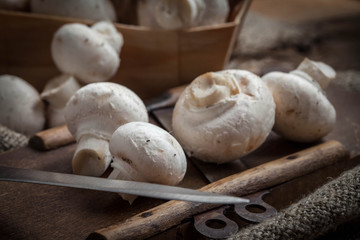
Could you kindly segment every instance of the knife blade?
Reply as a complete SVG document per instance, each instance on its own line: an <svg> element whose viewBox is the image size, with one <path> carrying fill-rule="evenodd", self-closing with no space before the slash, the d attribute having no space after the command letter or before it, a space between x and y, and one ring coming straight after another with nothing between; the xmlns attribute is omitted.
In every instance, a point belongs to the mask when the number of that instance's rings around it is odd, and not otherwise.
<svg viewBox="0 0 360 240"><path fill-rule="evenodd" d="M0 181L7 181L31 183L51 185L85 189L129 194L168 200L178 200L195 202L221 204L233 204L247 202L249 201L243 198L218 194L190 189L165 185L132 181L127 181L115 179L111 179L78 175L72 174L60 173L29 169L24 169L0 166Z"/></svg>

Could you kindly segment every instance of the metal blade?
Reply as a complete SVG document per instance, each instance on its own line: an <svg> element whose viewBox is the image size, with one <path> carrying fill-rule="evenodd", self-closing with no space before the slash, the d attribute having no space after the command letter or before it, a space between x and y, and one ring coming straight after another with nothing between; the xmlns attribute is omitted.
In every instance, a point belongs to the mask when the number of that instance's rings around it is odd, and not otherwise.
<svg viewBox="0 0 360 240"><path fill-rule="evenodd" d="M70 174L50 172L37 170L15 168L0 166L0 180L7 181L21 182L43 184L69 187L103 191L128 194L170 200L179 200L195 202L221 204L233 204L247 202L249 200L242 198L222 195L214 193L200 191L196 190L157 184L111 179Z"/></svg>

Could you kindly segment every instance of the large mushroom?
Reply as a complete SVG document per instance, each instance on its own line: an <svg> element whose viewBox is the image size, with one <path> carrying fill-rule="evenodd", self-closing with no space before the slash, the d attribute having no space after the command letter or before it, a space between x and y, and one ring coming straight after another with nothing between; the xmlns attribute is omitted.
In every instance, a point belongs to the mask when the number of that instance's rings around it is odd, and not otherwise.
<svg viewBox="0 0 360 240"><path fill-rule="evenodd" d="M177 102L174 109L172 121L173 131L176 138L181 144L188 155L207 162L222 163L228 162L239 158L257 149L265 140L273 127L275 115L275 105L271 93L262 80L257 76L247 71L241 70L225 70L223 71L206 73L196 78L184 91Z"/></svg>
<svg viewBox="0 0 360 240"><path fill-rule="evenodd" d="M109 23L96 23L93 29L83 24L75 23L65 24L54 34L51 46L51 53L55 64L60 71L74 76L80 81L85 84L89 83L105 81L109 80L117 72L120 62L119 52L123 43L122 35Z"/></svg>
<svg viewBox="0 0 360 240"><path fill-rule="evenodd" d="M323 90L327 87L331 80L335 78L336 73L330 66L324 63L312 61L306 58L297 69L289 73L277 72L272 72L265 74L262 78L272 92L276 107L276 116L275 120L274 131L280 135L290 140L300 142L312 142L320 139L329 133L334 127L336 120L336 111L326 96Z"/></svg>
<svg viewBox="0 0 360 240"><path fill-rule="evenodd" d="M112 3L110 0L61 0L30 0L30 7L32 12L66 17L85 19L97 21L105 20L106 21L111 21L113 22L117 20L116 12Z"/></svg>
<svg viewBox="0 0 360 240"><path fill-rule="evenodd" d="M44 129L45 121L45 114L44 105L37 90L34 87L24 80L16 76L10 75L0 75L0 123L9 128L17 132L27 135L32 135Z"/></svg>
<svg viewBox="0 0 360 240"><path fill-rule="evenodd" d="M119 127L113 134L110 140L110 151L113 156L113 163L110 165L114 168L109 177L118 179L135 181L148 182L170 185L176 185L182 180L185 174L187 164L184 152L180 145L173 136L166 131L150 123L142 122L130 122ZM132 195L120 194L123 198L131 203L136 197Z"/></svg>
<svg viewBox="0 0 360 240"><path fill-rule="evenodd" d="M102 175L109 165L111 160L108 144L113 133L119 126L132 121L148 121L148 115L144 104L140 98L131 90L119 84L107 82L89 84L79 89L69 100L65 108L65 118L68 128L75 138L78 144L72 162L73 172L77 174L98 176Z"/></svg>
<svg viewBox="0 0 360 240"><path fill-rule="evenodd" d="M166 30L182 29L199 26L208 25L213 25L225 22L229 12L229 8L228 1L218 0L149 0L145 1L139 1L138 6L138 25L150 27L156 29L168 29Z"/></svg>

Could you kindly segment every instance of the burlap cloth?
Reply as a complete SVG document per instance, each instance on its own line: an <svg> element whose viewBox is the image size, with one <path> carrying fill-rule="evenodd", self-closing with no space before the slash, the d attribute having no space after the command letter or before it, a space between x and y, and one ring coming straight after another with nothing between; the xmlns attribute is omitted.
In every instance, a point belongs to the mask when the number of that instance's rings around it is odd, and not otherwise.
<svg viewBox="0 0 360 240"><path fill-rule="evenodd" d="M235 236L228 238L228 240L233 240L237 239L246 240L250 239L273 240L277 239L292 240L298 239L305 240L315 239L323 235L321 239L328 239L331 234L338 237L330 239L360 239L360 226L359 222L360 216L360 165L344 173L339 177L333 180L319 188L314 192L281 212L275 217L258 224L249 226L238 232ZM346 222L351 222L352 229L336 235L334 231ZM323 237L326 233L329 237Z"/></svg>
<svg viewBox="0 0 360 240"><path fill-rule="evenodd" d="M24 135L16 132L0 124L0 153L9 150L17 148L24 146L26 146L28 142L28 137L27 137Z"/></svg>

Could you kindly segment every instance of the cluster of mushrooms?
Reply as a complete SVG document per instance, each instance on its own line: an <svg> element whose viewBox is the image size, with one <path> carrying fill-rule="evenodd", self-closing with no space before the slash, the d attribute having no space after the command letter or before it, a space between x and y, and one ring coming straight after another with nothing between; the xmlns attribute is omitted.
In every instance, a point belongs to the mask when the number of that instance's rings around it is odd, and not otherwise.
<svg viewBox="0 0 360 240"><path fill-rule="evenodd" d="M31 12L36 13L99 21L107 21L138 25L155 29L162 29L171 30L189 28L187 27L207 26L226 22L230 9L228 1L220 0L121 0L78 0L74 1L52 0L0 0L0 8L6 9L23 11L27 10Z"/></svg>
<svg viewBox="0 0 360 240"><path fill-rule="evenodd" d="M5 111L1 118L3 124L20 133L27 135L31 135L42 130L46 127L53 127L65 124L64 113L64 107L71 96L84 85L93 82L106 81L112 77L116 72L120 63L119 55L123 44L123 37L116 29L112 23L103 21L95 23L91 28L86 25L76 23L64 25L54 34L51 45L51 54L54 62L61 74L49 80L40 94L37 90L23 79L19 77L10 75L4 75L0 76L1 82L1 91L6 101L3 102Z"/></svg>
<svg viewBox="0 0 360 240"><path fill-rule="evenodd" d="M0 109L2 113L0 119L1 123L16 131L27 135L31 135L44 129L46 121L50 127L66 124L69 130L78 142L72 161L72 167L75 174L94 176L102 176L112 163L113 170L108 178L114 178L174 185L179 183L185 175L187 164L185 154L177 140L165 130L150 123L146 108L143 102L133 91L122 85L107 81L115 74L120 62L119 54L123 43L122 36L111 23L101 21L89 27L78 23L66 24L57 30L53 37L51 45L51 53L54 62L62 74L50 80L45 86L43 91L40 95L36 89L24 80L16 76L4 75L0 77ZM137 197L128 195L121 196L131 202ZM155 167L158 171L147 171Z"/></svg>
<svg viewBox="0 0 360 240"><path fill-rule="evenodd" d="M176 185L183 179L186 171L186 159L184 151L190 156L206 162L221 164L241 158L258 148L266 139L272 130L291 141L310 142L318 140L330 132L335 125L336 113L334 108L326 97L324 90L335 76L335 71L324 63L312 61L306 58L295 70L288 73L272 72L265 75L261 78L249 71L233 69L206 73L193 80L185 89L176 103L172 119L173 135L148 122L148 115L144 104L136 94L125 87L115 83L105 82L89 84L77 91L66 104L65 117L69 129L75 137L78 143L73 159L73 171L78 174L101 176L111 164L112 170L108 178L113 178ZM136 198L134 196L122 195L123 198L131 202Z"/></svg>
<svg viewBox="0 0 360 240"><path fill-rule="evenodd" d="M255 150L265 141L271 130L292 141L305 142L310 142L318 140L325 136L333 129L336 119L336 111L325 95L324 90L335 76L335 71L329 66L321 62L316 62L305 58L297 69L288 73L278 72L270 72L261 78L247 71L241 70L225 70L217 72L206 73L196 78L184 91L175 105L172 121L174 135L188 155L207 162L223 163L235 160Z"/></svg>
<svg viewBox="0 0 360 240"><path fill-rule="evenodd" d="M108 21L100 21L91 26L77 23L65 24L54 34L51 45L51 52L54 63L62 74L48 81L41 95L23 79L9 75L0 76L0 122L18 132L30 135L42 130L47 122L48 128L65 124L78 142L72 161L73 173L100 177L111 166L110 178L176 185L183 179L187 166L185 153L202 161L220 164L238 159L257 149L266 139L272 130L291 141L307 142L316 141L329 133L335 125L336 111L326 97L324 91L335 76L335 71L326 64L306 59L295 70L288 73L272 72L260 77L248 71L235 69L204 73L192 81L180 96L175 106L172 118L172 134L150 123L146 108L142 100L133 91L122 85L108 81L116 72L120 64L120 52L124 42L122 34ZM138 1L139 23L145 26L162 29L175 29L214 24L225 21L229 10L228 1L189 0L185 1L165 0ZM110 1L56 1L45 0L39 1L31 0L32 7L47 9L51 7L69 12L64 6L71 3L93 5L102 13L109 11ZM123 198L131 202L137 197L122 194Z"/></svg>

